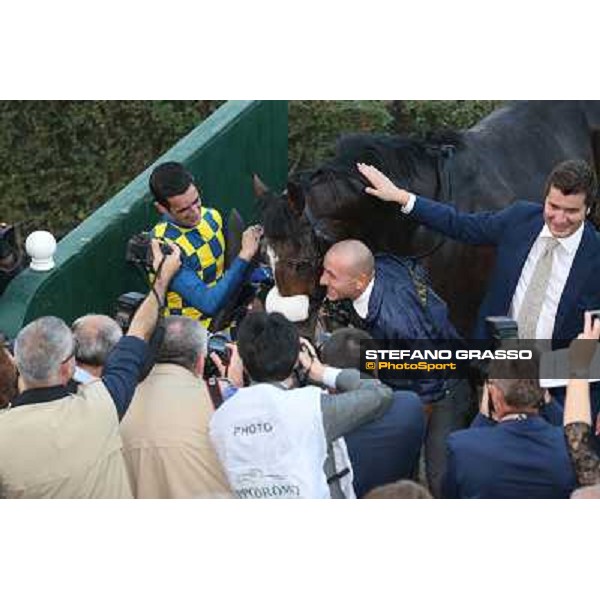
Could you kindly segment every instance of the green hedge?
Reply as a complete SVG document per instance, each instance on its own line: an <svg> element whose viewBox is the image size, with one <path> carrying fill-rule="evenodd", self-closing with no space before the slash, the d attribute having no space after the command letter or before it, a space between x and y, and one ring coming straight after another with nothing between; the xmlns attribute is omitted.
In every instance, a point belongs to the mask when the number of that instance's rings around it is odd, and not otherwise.
<svg viewBox="0 0 600 600"><path fill-rule="evenodd" d="M0 101L0 213L0 221L23 223L23 234L37 228L47 228L60 238L124 186L216 108L221 101ZM468 127L497 106L499 102L483 101L291 101L289 107L289 140L288 163L290 171L313 166L333 155L336 138L342 133L366 131L423 135L429 130Z"/></svg>
<svg viewBox="0 0 600 600"><path fill-rule="evenodd" d="M336 140L339 135L350 132L374 132L424 136L429 132L439 130L468 128L502 103L498 101L291 101L289 109L289 143L288 162L290 171L311 167L333 155Z"/></svg>
<svg viewBox="0 0 600 600"><path fill-rule="evenodd" d="M81 102L71 101L1 101L0 106L0 163L3 167L0 172L0 221L23 222L25 233L37 228L49 228L60 238L113 195L213 111L220 102L122 101Z"/></svg>

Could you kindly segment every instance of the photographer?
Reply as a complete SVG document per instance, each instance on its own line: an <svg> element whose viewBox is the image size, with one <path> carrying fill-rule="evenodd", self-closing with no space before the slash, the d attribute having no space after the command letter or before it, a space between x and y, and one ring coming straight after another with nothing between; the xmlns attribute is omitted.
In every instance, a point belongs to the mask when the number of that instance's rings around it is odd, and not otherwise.
<svg viewBox="0 0 600 600"><path fill-rule="evenodd" d="M484 387L480 412L469 429L452 433L447 440L447 468L442 489L444 498L568 498L576 485L575 476L567 451L562 428L551 424L539 414L544 402L544 394L539 385L537 360L506 360L493 360L489 367L488 379Z"/></svg>
<svg viewBox="0 0 600 600"><path fill-rule="evenodd" d="M207 348L207 331L196 321L186 317L171 316L164 319L164 337L156 355L156 363L148 376L137 388L130 407L121 424L123 451L135 498L217 498L230 497L231 493L225 476L209 439L208 426L214 410L203 375Z"/></svg>
<svg viewBox="0 0 600 600"><path fill-rule="evenodd" d="M21 330L16 339L14 353L20 377L19 386L21 392L0 418L0 479L3 483L5 495L12 498L131 498L131 491L122 454L119 421L126 413L148 350L147 342L155 328L160 307L164 299L169 282L180 266L179 251L171 244L172 253L164 257L157 240L152 243L155 258L154 265L157 275L153 288L141 305L133 319L127 335L121 338L108 359L101 379L79 387L76 393L70 393L66 387L75 369L75 346L72 333L63 321L55 317L41 317Z"/></svg>
<svg viewBox="0 0 600 600"><path fill-rule="evenodd" d="M395 390L390 408L380 417L365 424L348 434L345 438L354 473L354 488L358 497L363 497L371 490L379 486L414 477L417 471L420 452L424 439L426 423L422 402L414 392ZM374 343L373 338L363 330L355 328L342 328L335 331L325 342L321 351L322 359L329 365L341 368L361 368L361 345L366 346ZM362 372L362 377L377 377L377 371Z"/></svg>
<svg viewBox="0 0 600 600"><path fill-rule="evenodd" d="M1 333L0 335L0 411L8 407L17 395L17 383L18 375L13 357L9 352L7 345Z"/></svg>
<svg viewBox="0 0 600 600"><path fill-rule="evenodd" d="M0 222L0 295L2 294L9 283L24 267L22 253L19 247L15 226Z"/></svg>
<svg viewBox="0 0 600 600"><path fill-rule="evenodd" d="M221 214L216 209L203 206L200 193L191 174L181 163L169 162L158 165L152 172L149 183L156 210L161 214L161 220L153 229L153 234L156 238L170 240L180 247L182 254L182 266L170 285L165 315L181 315L196 319L208 328L211 317L221 310L239 289L248 274L250 262L257 252L263 228L253 225L244 231L239 254L225 273L225 241Z"/></svg>
<svg viewBox="0 0 600 600"><path fill-rule="evenodd" d="M392 400L392 390L376 380L361 380L358 371L351 369L339 370L322 364L309 348L303 347L294 325L278 313L254 313L247 316L240 325L238 341L239 354L244 368L252 382L250 386L240 389L215 412L210 424L210 435L234 493L240 498L331 498L324 469L328 444L364 423L377 417L387 410ZM329 395L315 384L293 389L299 376L298 365L310 381L343 392Z"/></svg>

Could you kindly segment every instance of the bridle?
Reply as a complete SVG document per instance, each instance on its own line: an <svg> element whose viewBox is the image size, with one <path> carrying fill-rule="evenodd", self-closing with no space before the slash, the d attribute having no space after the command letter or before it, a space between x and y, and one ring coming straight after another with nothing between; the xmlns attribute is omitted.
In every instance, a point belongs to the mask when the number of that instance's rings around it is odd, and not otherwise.
<svg viewBox="0 0 600 600"><path fill-rule="evenodd" d="M445 144L429 151L435 156L436 188L434 195L437 201L447 203L453 203L453 188L451 162L456 150L455 145ZM447 238L442 236L441 239L429 250L417 255L410 257L413 261L419 261L436 253L445 243Z"/></svg>

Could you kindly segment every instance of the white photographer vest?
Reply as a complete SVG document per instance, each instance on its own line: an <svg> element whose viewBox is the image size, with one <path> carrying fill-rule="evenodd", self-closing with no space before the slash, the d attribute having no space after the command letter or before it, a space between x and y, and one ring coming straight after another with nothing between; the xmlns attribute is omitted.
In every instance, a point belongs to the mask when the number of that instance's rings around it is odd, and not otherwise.
<svg viewBox="0 0 600 600"><path fill-rule="evenodd" d="M285 390L270 384L258 384L239 390L216 411L210 422L210 436L233 491L238 498L256 499L283 498L331 498L323 467L327 452L320 400L322 390L313 386L290 390Z"/></svg>

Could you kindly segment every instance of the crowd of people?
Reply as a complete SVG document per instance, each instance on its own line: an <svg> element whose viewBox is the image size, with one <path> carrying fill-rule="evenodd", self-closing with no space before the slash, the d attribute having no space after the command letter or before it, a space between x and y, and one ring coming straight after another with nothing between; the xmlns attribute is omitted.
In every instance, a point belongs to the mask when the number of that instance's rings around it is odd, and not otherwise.
<svg viewBox="0 0 600 600"><path fill-rule="evenodd" d="M359 163L356 168L369 183L365 193L395 204L407 217L464 243L495 246L497 257L473 336L482 340L490 335L484 319L503 315L516 321L521 339L546 341L555 350L568 347L569 377L566 385L542 389L537 364L510 359L491 361L482 386L475 386L463 376L399 380L363 368L362 351L377 339L392 345L405 340L461 340L444 301L432 288L421 268L399 257L373 254L361 240L345 240L332 245L325 255L320 283L330 301L349 301L353 312L352 326L337 329L318 346L299 334L296 325L279 312L251 311L237 324L235 340L227 345L227 357L209 352L210 321L234 299L251 276L262 233L259 225L244 230L238 254L231 250L220 212L205 205L192 175L180 163L166 162L155 168L148 183L160 220L153 229L151 289L125 331L108 315L87 314L68 325L56 316L46 316L29 323L0 351L0 498L227 498L250 499L301 498L333 499L444 498L600 498L600 458L596 441L600 430L600 384L588 383L600 333L600 321L589 312L600 307L600 281L593 276L600 266L600 237L586 218L598 193L595 175L587 163L575 159L558 164L549 176L543 203L516 202L500 212L460 214L450 206L402 190L375 167ZM206 377L208 361L220 376Z"/></svg>

